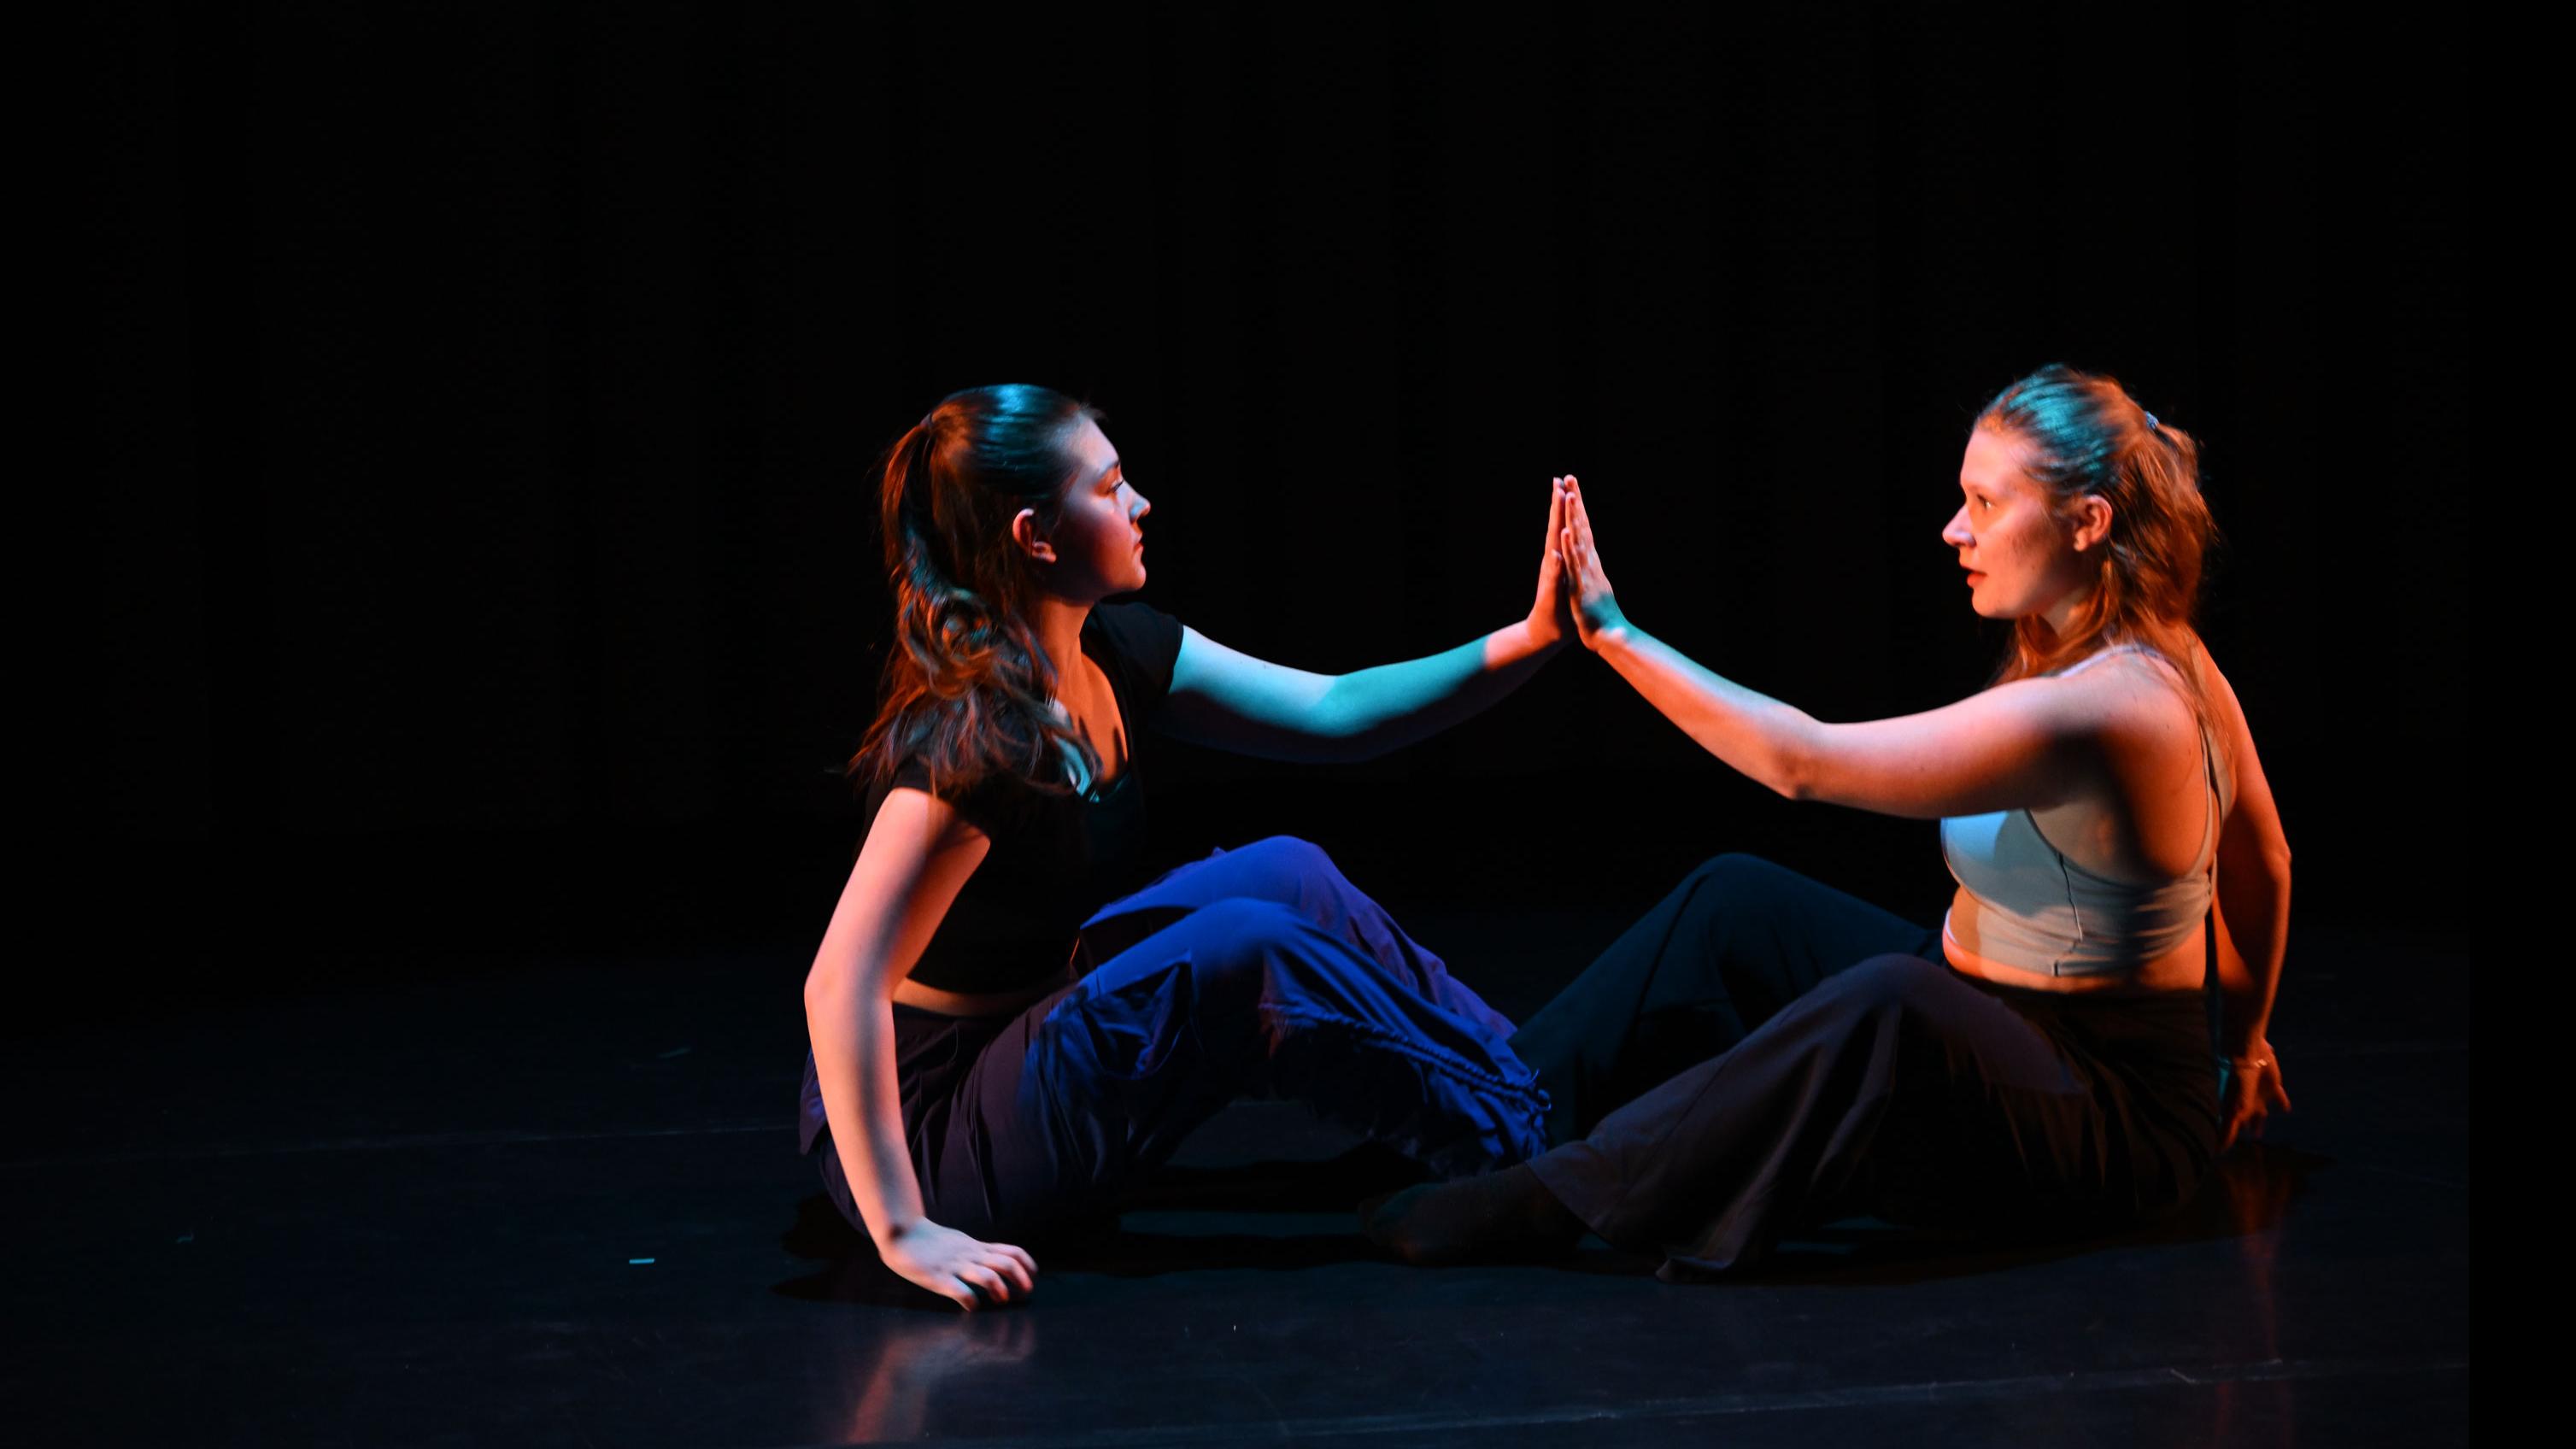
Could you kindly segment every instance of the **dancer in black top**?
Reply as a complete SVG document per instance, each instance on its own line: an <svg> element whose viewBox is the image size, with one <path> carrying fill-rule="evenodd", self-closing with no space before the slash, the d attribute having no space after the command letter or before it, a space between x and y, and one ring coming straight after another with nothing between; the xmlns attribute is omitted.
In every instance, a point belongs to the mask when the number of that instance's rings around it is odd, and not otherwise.
<svg viewBox="0 0 2576 1449"><path fill-rule="evenodd" d="M1569 635L1555 546L1566 495L1553 489L1534 598L1525 617L1445 653L1331 677L1238 654L1144 605L1101 602L1143 587L1146 501L1090 409L1039 387L980 387L945 399L893 448L880 506L898 618L883 707L853 767L871 783L869 832L811 968L804 993L811 1046L802 1132L836 1201L901 1276L970 1308L1030 1292L1036 1264L1015 1238L1086 1218L1232 1095L1288 1094L1447 1173L1489 1170L1542 1149L1545 1098L1506 1043L1511 1028L1307 844L1278 838L1210 857L1136 890L1136 847L1154 732L1270 758L1324 760L1372 757L1464 719L1524 681Z"/></svg>

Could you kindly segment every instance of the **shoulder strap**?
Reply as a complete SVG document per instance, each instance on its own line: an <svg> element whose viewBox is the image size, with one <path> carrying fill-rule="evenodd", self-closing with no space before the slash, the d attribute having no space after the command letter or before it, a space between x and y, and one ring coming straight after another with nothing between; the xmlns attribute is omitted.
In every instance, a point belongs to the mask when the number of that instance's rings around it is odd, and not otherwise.
<svg viewBox="0 0 2576 1449"><path fill-rule="evenodd" d="M2054 674L2056 678L2069 678L2104 660L2120 655L2132 653L2153 653L2144 646L2132 643L2112 645L2088 655Z"/></svg>

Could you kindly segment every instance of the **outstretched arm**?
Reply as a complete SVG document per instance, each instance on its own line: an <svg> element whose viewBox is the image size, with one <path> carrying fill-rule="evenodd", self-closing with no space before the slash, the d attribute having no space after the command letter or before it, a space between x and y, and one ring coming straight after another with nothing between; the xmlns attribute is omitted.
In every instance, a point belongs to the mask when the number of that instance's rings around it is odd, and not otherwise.
<svg viewBox="0 0 2576 1449"><path fill-rule="evenodd" d="M1374 757L1429 736L1475 714L1519 686L1563 644L1569 624L1554 547L1542 547L1535 601L1526 617L1440 654L1328 676L1261 661L1186 629L1158 722L1168 733L1194 742L1267 758L1303 761L1342 761ZM1552 486L1547 538L1553 539L1563 520L1564 479Z"/></svg>
<svg viewBox="0 0 2576 1449"><path fill-rule="evenodd" d="M1016 1245L986 1244L928 1220L904 1139L891 1011L893 988L908 974L964 883L989 851L989 839L958 818L951 806L918 789L900 788L889 792L869 832L807 978L804 997L816 1070L833 1144L860 1214L887 1267L908 1280L972 1310L982 1297L1003 1302L1032 1290L1035 1262Z"/></svg>
<svg viewBox="0 0 2576 1449"><path fill-rule="evenodd" d="M2066 799L2096 776L2105 736L2123 726L2116 694L2059 680L2021 680L1921 714L1861 723L1829 724L1708 670L1631 623L1620 610L1600 559L1579 489L1571 486L1559 543L1581 639L1673 723L1728 765L1787 798L1830 802L1897 816L1932 818L2016 807L2042 807Z"/></svg>

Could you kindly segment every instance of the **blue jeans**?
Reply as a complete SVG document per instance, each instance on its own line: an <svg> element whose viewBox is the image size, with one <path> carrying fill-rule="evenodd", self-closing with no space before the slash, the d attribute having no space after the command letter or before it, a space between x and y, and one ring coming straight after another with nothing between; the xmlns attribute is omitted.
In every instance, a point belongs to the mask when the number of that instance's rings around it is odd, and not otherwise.
<svg viewBox="0 0 2576 1449"><path fill-rule="evenodd" d="M1137 1172L1157 1164L1230 1099L1246 1096L1298 1099L1327 1120L1398 1148L1445 1176L1473 1174L1517 1163L1545 1150L1548 1098L1507 1043L1514 1025L1451 975L1309 842L1277 836L1181 867L1085 921L1076 958L1093 965L1079 980L1013 1017L965 1019L895 1008L906 1137L930 1219L973 1235L1025 1236L1099 1217ZM809 1056L804 1095L805 1142L843 1215L860 1224L823 1116Z"/></svg>

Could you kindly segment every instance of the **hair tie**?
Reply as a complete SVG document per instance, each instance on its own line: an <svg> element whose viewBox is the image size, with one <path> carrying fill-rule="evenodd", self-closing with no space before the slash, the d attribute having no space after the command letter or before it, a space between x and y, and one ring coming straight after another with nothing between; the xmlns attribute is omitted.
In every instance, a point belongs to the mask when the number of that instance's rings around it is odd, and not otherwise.
<svg viewBox="0 0 2576 1449"><path fill-rule="evenodd" d="M2151 412L2147 412L2142 408L2147 428L2151 431L2158 429L2160 424L2156 416Z"/></svg>

